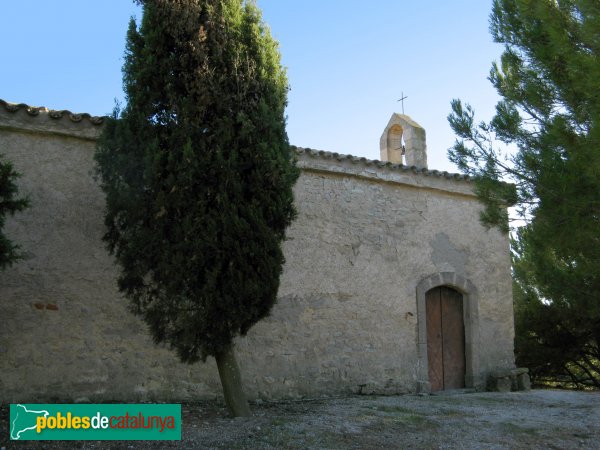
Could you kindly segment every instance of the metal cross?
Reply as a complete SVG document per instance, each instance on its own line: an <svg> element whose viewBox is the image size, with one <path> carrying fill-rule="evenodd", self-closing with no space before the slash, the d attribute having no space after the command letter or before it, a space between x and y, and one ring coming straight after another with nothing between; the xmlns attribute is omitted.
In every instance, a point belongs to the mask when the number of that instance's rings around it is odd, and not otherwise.
<svg viewBox="0 0 600 450"><path fill-rule="evenodd" d="M402 106L402 114L404 114L404 100L409 97L405 96L404 95L402 91L401 93L401 98L397 101L401 102Z"/></svg>

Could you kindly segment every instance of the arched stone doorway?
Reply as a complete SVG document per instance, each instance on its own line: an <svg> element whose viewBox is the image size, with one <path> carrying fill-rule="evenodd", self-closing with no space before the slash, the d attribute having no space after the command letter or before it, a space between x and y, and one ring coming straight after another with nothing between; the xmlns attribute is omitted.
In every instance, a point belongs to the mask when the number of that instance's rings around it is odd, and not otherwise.
<svg viewBox="0 0 600 450"><path fill-rule="evenodd" d="M479 387L481 382L479 368L479 330L478 297L477 289L469 280L453 272L440 272L427 277L420 281L416 288L417 300L418 331L417 336L418 342L417 391L422 392L429 392L433 390L452 389L455 382L448 380L448 387L442 380L441 389L439 382L430 378L430 361L428 349L429 343L427 322L427 296L435 297L437 292L440 309L441 305L440 296L444 293L454 296L453 315L462 316L464 359L464 368L452 369L455 373L465 374L459 377L463 387ZM447 359L460 360L460 355L456 358L448 354ZM461 325L456 325L460 331Z"/></svg>

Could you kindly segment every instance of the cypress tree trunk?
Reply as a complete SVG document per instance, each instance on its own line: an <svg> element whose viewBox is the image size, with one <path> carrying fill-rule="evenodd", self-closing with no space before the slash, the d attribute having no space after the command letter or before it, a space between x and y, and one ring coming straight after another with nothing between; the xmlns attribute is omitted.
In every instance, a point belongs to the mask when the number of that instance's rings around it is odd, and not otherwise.
<svg viewBox="0 0 600 450"><path fill-rule="evenodd" d="M226 404L233 417L251 417L251 412L245 394L242 387L242 379L233 348L233 344L229 344L222 352L216 354L215 357L223 389Z"/></svg>

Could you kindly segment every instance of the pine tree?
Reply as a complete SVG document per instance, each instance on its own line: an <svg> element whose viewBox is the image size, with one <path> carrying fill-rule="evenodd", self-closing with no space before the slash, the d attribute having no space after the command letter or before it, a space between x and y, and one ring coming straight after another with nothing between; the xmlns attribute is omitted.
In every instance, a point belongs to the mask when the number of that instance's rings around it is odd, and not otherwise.
<svg viewBox="0 0 600 450"><path fill-rule="evenodd" d="M459 138L448 154L461 170L473 176L477 192L486 207L481 219L487 224L509 229L504 205L517 204L518 219L526 223L513 236L514 273L517 284L517 357L519 363L532 366L534 376L568 376L577 384L600 386L600 212L600 5L597 0L494 0L491 18L491 31L495 41L505 45L500 64L493 64L489 79L503 99L496 106L496 116L488 123L475 124L473 109L457 100L453 100L449 123Z"/></svg>
<svg viewBox="0 0 600 450"><path fill-rule="evenodd" d="M14 169L12 164L0 155L0 270L4 269L10 266L20 257L17 245L10 241L3 231L7 215L14 215L14 213L24 210L29 204L29 200L25 198L17 198L18 192L16 181L19 175Z"/></svg>
<svg viewBox="0 0 600 450"><path fill-rule="evenodd" d="M249 415L233 350L234 337L245 334L258 321L268 315L275 302L284 260L281 244L295 213L292 188L299 174L285 133L285 110L288 86L277 47L253 2L239 0L144 0L141 26L130 21L123 74L127 102L122 111L116 109L99 142L96 158L107 204L105 241L121 266L118 287L130 301L132 309L146 321L156 342L168 342L183 362L192 363L215 356L226 400L233 415Z"/></svg>

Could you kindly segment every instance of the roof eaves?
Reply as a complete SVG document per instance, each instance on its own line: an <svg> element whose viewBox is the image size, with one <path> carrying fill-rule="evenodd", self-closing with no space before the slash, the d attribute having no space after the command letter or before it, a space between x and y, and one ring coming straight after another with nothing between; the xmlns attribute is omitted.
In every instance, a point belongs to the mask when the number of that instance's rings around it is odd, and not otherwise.
<svg viewBox="0 0 600 450"><path fill-rule="evenodd" d="M0 104L7 112L14 113L23 110L30 116L34 117L39 115L41 113L46 113L51 118L57 120L67 117L71 122L78 123L84 120L88 120L93 125L101 125L104 121L104 116L93 116L87 113L74 113L68 110L52 110L42 106L40 107L31 106L24 103L17 104L8 102L0 98Z"/></svg>
<svg viewBox="0 0 600 450"><path fill-rule="evenodd" d="M374 166L391 170L406 172L410 172L427 176L432 176L460 181L470 181L470 176L456 173L450 173L446 171L431 170L417 167L377 160L372 160L367 158L327 151L299 147L292 145L292 149L298 154L305 154L313 158L334 159L341 162L348 161L353 164L359 164L365 166ZM99 126L103 124L105 116L93 116L87 113L74 113L69 110L52 110L45 107L37 107L28 105L24 103L10 103L0 98L0 104L7 112L14 113L23 110L30 116L35 117L41 113L45 113L51 118L57 120L68 118L71 122L78 123L86 119L93 125Z"/></svg>
<svg viewBox="0 0 600 450"><path fill-rule="evenodd" d="M431 176L461 181L471 181L469 176L461 174L435 170L429 170L425 168L420 168L416 166L408 166L400 164L377 160L373 160L363 157L359 157L351 155L341 154L334 152L330 152L308 148L298 147L291 145L296 154L305 154L313 158L330 159L335 159L340 162L344 161L348 161L353 164L360 164L366 166L376 166L380 168L387 168L391 170L406 172L411 172L425 176Z"/></svg>

